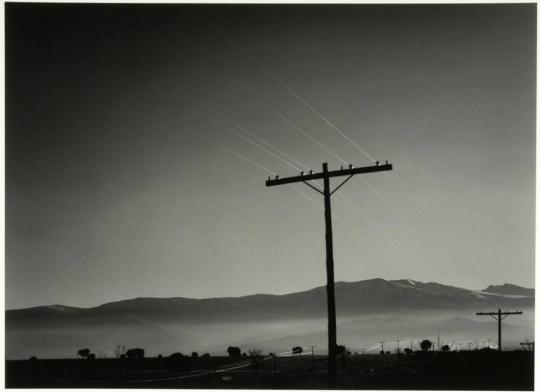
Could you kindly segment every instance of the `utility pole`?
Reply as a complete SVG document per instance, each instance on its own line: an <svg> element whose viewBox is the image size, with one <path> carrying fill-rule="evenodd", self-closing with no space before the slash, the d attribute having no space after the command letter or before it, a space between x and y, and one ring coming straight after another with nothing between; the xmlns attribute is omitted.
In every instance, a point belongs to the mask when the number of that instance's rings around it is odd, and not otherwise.
<svg viewBox="0 0 540 392"><path fill-rule="evenodd" d="M399 344L400 340L399 338L396 339L397 345L397 354L401 353L400 352L400 348Z"/></svg>
<svg viewBox="0 0 540 392"><path fill-rule="evenodd" d="M384 351L384 341L379 342L381 343L381 351L385 352Z"/></svg>
<svg viewBox="0 0 540 392"><path fill-rule="evenodd" d="M509 316L510 315L514 315L523 314L522 311L509 312L509 311L502 312L499 308L497 312L477 312L476 315L488 315L498 321L498 351L502 351L502 341L501 337L502 331L502 320Z"/></svg>
<svg viewBox="0 0 540 392"><path fill-rule="evenodd" d="M314 362L315 364L314 357L314 348L318 346L312 345L311 348L311 363L312 377L314 377L315 371Z"/></svg>
<svg viewBox="0 0 540 392"><path fill-rule="evenodd" d="M356 168L349 164L349 167L345 169L342 166L340 170L328 171L328 165L326 162L322 164L322 172L305 174L301 172L300 176L289 177L280 179L276 174L275 180L269 177L266 182L266 186L273 186L302 182L324 196L324 209L326 236L326 256L327 290L328 334L328 381L330 389L335 388L336 384L336 353L337 349L336 326L335 294L334 285L334 273L333 246L331 212L331 195L340 188L356 174L361 174L392 170L392 165L387 163L380 165L377 160L376 165L364 167ZM330 178L346 176L348 177L331 191L330 189ZM322 191L315 186L308 182L314 180L323 179L323 189Z"/></svg>

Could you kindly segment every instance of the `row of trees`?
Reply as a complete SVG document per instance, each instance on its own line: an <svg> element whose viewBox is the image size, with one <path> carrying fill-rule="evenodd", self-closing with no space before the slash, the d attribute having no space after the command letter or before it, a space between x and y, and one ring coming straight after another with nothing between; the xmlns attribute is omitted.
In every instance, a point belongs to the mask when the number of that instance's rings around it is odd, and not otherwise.
<svg viewBox="0 0 540 392"><path fill-rule="evenodd" d="M117 346L115 350L115 357L123 359L141 359L145 357L145 350L141 348L132 348L127 350L123 347ZM255 349L249 350L248 353L242 353L242 351L239 347L233 346L229 346L226 351L230 357L237 358L246 357L257 358L261 356L262 352L261 350ZM78 350L77 355L86 359L95 359L95 354L91 353L90 349L86 348ZM428 340L423 340L420 344L420 346L423 351L427 351L431 349L434 344ZM337 345L337 355L342 356L352 354L342 345ZM292 349L292 354L299 355L303 353L303 348L300 346L294 346ZM182 353L174 353L169 356L169 358L174 359L185 357ZM449 351L450 349L449 345L444 345L441 349L444 351ZM196 351L191 354L191 358L198 358L199 355ZM406 347L403 351L407 354L411 354L412 350ZM204 353L201 358L206 358L210 357L210 354ZM381 350L381 354L385 354L385 352Z"/></svg>
<svg viewBox="0 0 540 392"><path fill-rule="evenodd" d="M129 349L123 353L119 354L119 358L126 359L140 359L144 358L145 353L144 349L140 348L131 348L133 349ZM95 359L95 354L91 353L90 349L86 348L78 350L77 355L83 358L88 359Z"/></svg>

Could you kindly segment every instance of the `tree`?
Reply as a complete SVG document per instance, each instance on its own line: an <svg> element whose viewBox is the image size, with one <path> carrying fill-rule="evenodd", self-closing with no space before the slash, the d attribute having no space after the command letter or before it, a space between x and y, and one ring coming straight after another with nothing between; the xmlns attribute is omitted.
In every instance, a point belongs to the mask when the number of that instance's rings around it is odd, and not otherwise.
<svg viewBox="0 0 540 392"><path fill-rule="evenodd" d="M77 355L83 357L83 358L87 358L90 353L90 350L87 348L82 349L78 350Z"/></svg>
<svg viewBox="0 0 540 392"><path fill-rule="evenodd" d="M336 355L345 355L346 353L346 347L343 345L337 345L336 350Z"/></svg>
<svg viewBox="0 0 540 392"><path fill-rule="evenodd" d="M192 352L192 358L198 358L199 354L198 356L198 352Z"/></svg>
<svg viewBox="0 0 540 392"><path fill-rule="evenodd" d="M129 359L140 359L144 358L144 353L145 353L144 349L138 348L133 348L126 351L126 357Z"/></svg>
<svg viewBox="0 0 540 392"><path fill-rule="evenodd" d="M228 353L230 357L241 357L241 350L239 347L229 346L227 350L227 354Z"/></svg>
<svg viewBox="0 0 540 392"><path fill-rule="evenodd" d="M95 355L96 354L91 353L89 355L88 353L87 359L92 360L94 360L96 358Z"/></svg>
<svg viewBox="0 0 540 392"><path fill-rule="evenodd" d="M413 350L407 347L407 348L404 349L405 354L409 355L413 353Z"/></svg>
<svg viewBox="0 0 540 392"><path fill-rule="evenodd" d="M428 351L432 346L433 345L432 342L426 339L420 343L421 350L422 349L424 351Z"/></svg>
<svg viewBox="0 0 540 392"><path fill-rule="evenodd" d="M299 346L296 346L292 348L292 353L297 355L302 353L303 352L303 348Z"/></svg>
<svg viewBox="0 0 540 392"><path fill-rule="evenodd" d="M451 350L450 349L449 345L445 344L447 345L443 345L441 348L441 349L443 352L447 352Z"/></svg>

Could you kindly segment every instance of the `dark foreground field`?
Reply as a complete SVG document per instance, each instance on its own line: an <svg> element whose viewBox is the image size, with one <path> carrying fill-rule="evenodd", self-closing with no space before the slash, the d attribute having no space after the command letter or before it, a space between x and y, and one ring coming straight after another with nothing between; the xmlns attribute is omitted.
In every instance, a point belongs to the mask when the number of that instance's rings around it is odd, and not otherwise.
<svg viewBox="0 0 540 392"><path fill-rule="evenodd" d="M67 388L74 387L97 388L192 388L287 389L326 389L326 357L297 356L293 357L263 357L255 363L249 359L236 359L225 357L195 358L184 357L176 360L165 358L150 358L134 360L109 359L82 360L84 359L6 361L6 386L16 388ZM532 352L493 352L471 351L465 352L433 353L418 353L408 356L355 355L338 361L338 389L394 389L533 390L534 360Z"/></svg>

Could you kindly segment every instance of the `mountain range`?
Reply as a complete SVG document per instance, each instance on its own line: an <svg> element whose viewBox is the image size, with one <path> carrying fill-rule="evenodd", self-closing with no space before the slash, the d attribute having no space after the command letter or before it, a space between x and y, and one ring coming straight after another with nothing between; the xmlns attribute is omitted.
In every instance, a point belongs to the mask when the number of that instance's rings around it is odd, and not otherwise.
<svg viewBox="0 0 540 392"><path fill-rule="evenodd" d="M21 328L38 325L54 326L131 323L133 318L151 319L155 321L171 321L187 323L215 322L260 321L281 319L322 317L326 315L326 287L322 286L307 291L281 295L258 294L240 297L232 297L201 299L193 299L180 297L168 298L141 298L112 302L90 308L80 308L58 305L44 306L6 311L7 326ZM481 291L472 290L434 283L423 283L407 279L397 280L372 279L355 282L336 282L335 287L337 313L342 316L383 313L404 310L478 309L500 307L510 308L534 306L534 289L528 289L513 285L491 286Z"/></svg>
<svg viewBox="0 0 540 392"><path fill-rule="evenodd" d="M306 339L325 339L326 287L322 286L306 291L282 295L259 294L240 297L193 299L180 297L170 298L141 298L112 302L90 308L81 308L58 305L44 306L6 311L6 356L11 357L25 357L29 355L62 356L72 354L79 345L99 347L107 354L116 342L137 345L145 344L149 352L162 352L176 347L220 352L227 345L255 344L264 347L290 340L301 340L299 336L306 335ZM424 283L408 279L396 280L371 279L357 282L337 282L335 286L337 315L343 333L348 330L345 324L362 320L364 326L371 325L373 334L389 323L396 326L400 323L401 331L414 326L408 335L412 337L413 329L434 327L429 322L449 319L461 332L473 329L483 330L485 321L474 316L476 311L533 309L534 305L534 290L508 284L489 287L483 290L471 290L432 282ZM455 315L470 317L468 326L456 321ZM403 314L416 314L415 318L403 322ZM354 341L354 334L349 334L350 341ZM532 321L526 327L529 334ZM367 339L367 329L362 335Z"/></svg>

